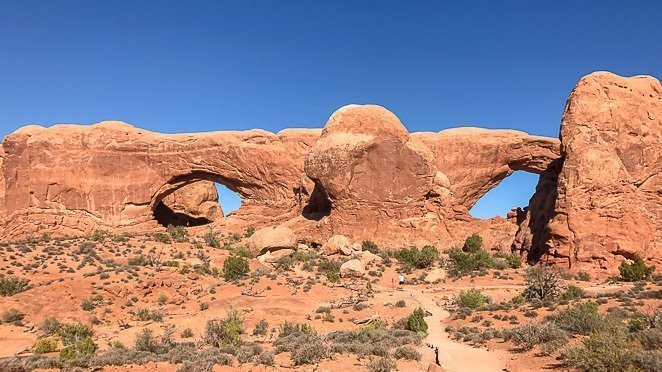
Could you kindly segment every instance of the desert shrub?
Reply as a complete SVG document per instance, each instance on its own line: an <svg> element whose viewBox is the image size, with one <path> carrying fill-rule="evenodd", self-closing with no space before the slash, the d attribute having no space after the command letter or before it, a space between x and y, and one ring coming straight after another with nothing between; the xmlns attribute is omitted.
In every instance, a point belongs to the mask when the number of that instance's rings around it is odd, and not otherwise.
<svg viewBox="0 0 662 372"><path fill-rule="evenodd" d="M262 318L255 326L253 331L253 335L266 335L267 333L268 328L268 324L266 320Z"/></svg>
<svg viewBox="0 0 662 372"><path fill-rule="evenodd" d="M482 294L480 290L474 289L470 289L466 291L461 291L455 300L456 304L461 308L477 309L481 307L486 305L491 302L491 298L488 296Z"/></svg>
<svg viewBox="0 0 662 372"><path fill-rule="evenodd" d="M409 267L421 269L431 267L434 263L434 262L439 260L439 253L436 247L426 245L420 250L416 247L404 248L395 253L395 257L401 263Z"/></svg>
<svg viewBox="0 0 662 372"><path fill-rule="evenodd" d="M565 330L572 333L585 335L602 327L605 325L605 320L598 312L598 305L593 302L584 302L569 307L555 315L549 318L560 327Z"/></svg>
<svg viewBox="0 0 662 372"><path fill-rule="evenodd" d="M60 352L60 358L64 360L69 360L77 358L83 356L94 354L97 349L97 345L96 345L91 337L87 336L72 343L64 347Z"/></svg>
<svg viewBox="0 0 662 372"><path fill-rule="evenodd" d="M241 278L248 273L249 269L248 261L244 258L236 256L230 256L224 261L222 269L224 278L229 281L235 280Z"/></svg>
<svg viewBox="0 0 662 372"><path fill-rule="evenodd" d="M423 309L419 307L410 314L407 318L407 322L406 329L415 332L426 333L428 329L428 326L424 318L425 317L425 313Z"/></svg>
<svg viewBox="0 0 662 372"><path fill-rule="evenodd" d="M183 242L187 242L189 240L189 236L188 231L185 226L180 226L168 225L167 230L168 233L170 237L173 241L181 243Z"/></svg>
<svg viewBox="0 0 662 372"><path fill-rule="evenodd" d="M250 226L246 228L244 233L244 237L248 238L252 236L255 232L255 228L252 226Z"/></svg>
<svg viewBox="0 0 662 372"><path fill-rule="evenodd" d="M659 349L655 350L646 350L640 353L636 357L636 363L645 371L649 372L653 372L662 371L662 350Z"/></svg>
<svg viewBox="0 0 662 372"><path fill-rule="evenodd" d="M262 347L256 344L251 344L249 345L245 345L240 347L237 351L235 355L240 364L252 362L263 352Z"/></svg>
<svg viewBox="0 0 662 372"><path fill-rule="evenodd" d="M465 242L463 247L463 251L471 253L474 253L480 250L483 246L483 241L481 237L476 233L475 233L465 239Z"/></svg>
<svg viewBox="0 0 662 372"><path fill-rule="evenodd" d="M221 244L220 240L217 233L210 229L207 233L204 234L203 239L208 246L215 248L220 248Z"/></svg>
<svg viewBox="0 0 662 372"><path fill-rule="evenodd" d="M447 252L449 259L449 274L453 276L459 276L466 275L473 271L477 271L486 269L492 267L492 256L487 252L481 249L476 251L466 252L460 249L452 249Z"/></svg>
<svg viewBox="0 0 662 372"><path fill-rule="evenodd" d="M558 271L539 266L528 268L525 277L525 282L526 288L523 294L526 299L531 300L541 300L539 301L554 300L560 296L562 289L562 284Z"/></svg>
<svg viewBox="0 0 662 372"><path fill-rule="evenodd" d="M57 351L58 341L54 339L50 338L44 338L36 341L32 348L32 352L38 354L50 353Z"/></svg>
<svg viewBox="0 0 662 372"><path fill-rule="evenodd" d="M379 253L379 249L377 244L373 242L368 240L364 240L363 242L362 240L362 251L368 251L374 254L378 254Z"/></svg>
<svg viewBox="0 0 662 372"><path fill-rule="evenodd" d="M206 325L204 339L205 342L215 347L238 347L242 344L241 336L244 332L243 327L243 323L234 309L229 309L226 318L209 320Z"/></svg>
<svg viewBox="0 0 662 372"><path fill-rule="evenodd" d="M134 256L128 259L128 265L133 266L145 266L147 265L147 261L146 257L142 254Z"/></svg>
<svg viewBox="0 0 662 372"><path fill-rule="evenodd" d="M19 310L14 308L10 308L2 313L0 316L0 323L3 323L17 325L21 325L24 318L26 315Z"/></svg>
<svg viewBox="0 0 662 372"><path fill-rule="evenodd" d="M39 329L43 334L48 336L52 335L56 335L59 331L61 324L59 320L55 317L48 317L39 325Z"/></svg>
<svg viewBox="0 0 662 372"><path fill-rule="evenodd" d="M186 328L180 333L180 337L185 338L189 338L193 337L193 331L190 329L192 328Z"/></svg>
<svg viewBox="0 0 662 372"><path fill-rule="evenodd" d="M622 327L613 325L608 327L604 327L589 334L582 342L580 346L570 348L562 353L562 357L567 364L581 371L594 371L598 372L619 371L634 371L639 370L637 367L637 358L640 353L640 349L636 344L629 341L627 335Z"/></svg>
<svg viewBox="0 0 662 372"><path fill-rule="evenodd" d="M81 308L85 311L90 311L94 309L95 307L94 303L89 299L84 299L81 303Z"/></svg>
<svg viewBox="0 0 662 372"><path fill-rule="evenodd" d="M160 232L156 232L158 233L154 233L154 240L161 243L169 244L171 241L170 237L168 234Z"/></svg>
<svg viewBox="0 0 662 372"><path fill-rule="evenodd" d="M286 322L282 327L278 338L274 343L277 353L287 351L291 352L291 359L295 365L315 364L329 355L329 350L323 339L309 326L305 324L296 324Z"/></svg>
<svg viewBox="0 0 662 372"><path fill-rule="evenodd" d="M565 301L581 299L586 296L586 295L585 291L581 288L575 285L569 285L564 292L560 295L561 300L567 300Z"/></svg>
<svg viewBox="0 0 662 372"><path fill-rule="evenodd" d="M136 350L149 352L156 353L160 349L160 345L159 341L155 335L154 335L152 330L148 328L144 328L137 334L134 343L134 347Z"/></svg>
<svg viewBox="0 0 662 372"><path fill-rule="evenodd" d="M662 328L650 328L642 331L637 332L635 336L644 349L649 350L662 350Z"/></svg>
<svg viewBox="0 0 662 372"><path fill-rule="evenodd" d="M414 348L410 346L398 346L394 352L393 356L397 359L403 359L420 361L421 357L421 354Z"/></svg>
<svg viewBox="0 0 662 372"><path fill-rule="evenodd" d="M389 372L397 370L397 366L393 360L389 356L385 356L378 359L372 360L367 366L368 372Z"/></svg>
<svg viewBox="0 0 662 372"><path fill-rule="evenodd" d="M589 273L585 271L578 271L575 276L576 280L581 281L590 281L591 277Z"/></svg>
<svg viewBox="0 0 662 372"><path fill-rule="evenodd" d="M650 279L652 273L654 272L655 268L654 266L647 266L644 262L640 257L636 257L632 263L624 262L623 261L619 267L620 275L620 280L628 282L631 282Z"/></svg>
<svg viewBox="0 0 662 372"><path fill-rule="evenodd" d="M199 351L191 354L189 358L182 363L177 370L177 372L212 372L215 365L227 366L231 366L233 362L232 355L228 354L225 350L211 348Z"/></svg>
<svg viewBox="0 0 662 372"><path fill-rule="evenodd" d="M12 296L19 293L26 291L32 288L29 280L11 276L6 277L0 273L0 295L5 297Z"/></svg>
<svg viewBox="0 0 662 372"><path fill-rule="evenodd" d="M90 240L97 242L102 242L104 241L106 236L107 236L107 232L100 230L99 231L98 229L94 231L90 237Z"/></svg>
<svg viewBox="0 0 662 372"><path fill-rule="evenodd" d="M255 364L269 366L274 366L275 364L274 353L270 351L262 351L260 354L255 357L254 362Z"/></svg>
<svg viewBox="0 0 662 372"><path fill-rule="evenodd" d="M161 322L163 319L163 313L157 310L151 310L144 308L140 308L136 313L138 320L143 321L148 321L153 320L151 321Z"/></svg>
<svg viewBox="0 0 662 372"><path fill-rule="evenodd" d="M545 354L549 354L567 343L569 339L568 335L565 331L555 324L551 322L544 322L539 324L531 323L510 330L510 339L519 349L526 351L533 349L535 346L542 345L542 349Z"/></svg>
<svg viewBox="0 0 662 372"><path fill-rule="evenodd" d="M406 302L403 300L398 300L395 304L394 306L397 307L402 308L406 306Z"/></svg>
<svg viewBox="0 0 662 372"><path fill-rule="evenodd" d="M508 255L505 257L507 263L510 268L517 269L521 267L522 265L522 261L520 255L515 252L513 252Z"/></svg>

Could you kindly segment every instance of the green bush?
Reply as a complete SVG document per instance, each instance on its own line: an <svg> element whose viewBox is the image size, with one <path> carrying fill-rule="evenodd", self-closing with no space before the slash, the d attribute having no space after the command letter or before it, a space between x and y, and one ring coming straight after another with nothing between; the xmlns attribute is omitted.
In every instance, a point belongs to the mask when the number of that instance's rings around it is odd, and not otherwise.
<svg viewBox="0 0 662 372"><path fill-rule="evenodd" d="M263 335L263 336L267 334L268 327L268 323L265 319L261 319L255 326L253 331L253 335Z"/></svg>
<svg viewBox="0 0 662 372"><path fill-rule="evenodd" d="M18 293L26 291L32 288L29 279L23 279L11 276L6 277L0 273L0 295L5 297L14 295Z"/></svg>
<svg viewBox="0 0 662 372"><path fill-rule="evenodd" d="M526 299L531 300L538 300L543 301L550 300L554 300L560 296L562 289L562 285L559 272L540 266L535 266L526 270L525 281L526 288L523 294Z"/></svg>
<svg viewBox="0 0 662 372"><path fill-rule="evenodd" d="M563 293L562 293L560 298L567 301L572 300L577 300L582 298L586 296L586 295L585 291L581 288L575 285L569 285Z"/></svg>
<svg viewBox="0 0 662 372"><path fill-rule="evenodd" d="M463 251L471 253L474 253L480 250L483 246L483 241L481 237L476 233L475 233L465 239L465 242L463 247Z"/></svg>
<svg viewBox="0 0 662 372"><path fill-rule="evenodd" d="M83 355L90 355L94 354L97 349L97 345L96 345L91 337L88 337L64 348L60 352L60 358L65 360L70 359L74 359L79 357Z"/></svg>
<svg viewBox="0 0 662 372"><path fill-rule="evenodd" d="M397 258L399 262L407 266L420 269L431 267L435 262L439 260L439 253L436 247L426 245L419 251L418 247L404 248L395 253L395 258Z"/></svg>
<svg viewBox="0 0 662 372"><path fill-rule="evenodd" d="M522 261L520 255L515 252L513 252L506 256L506 261L509 267L515 269L519 269L522 265Z"/></svg>
<svg viewBox="0 0 662 372"><path fill-rule="evenodd" d="M477 309L486 305L491 302L491 298L488 296L482 294L480 290L474 289L470 289L466 291L461 291L455 300L458 306L461 308Z"/></svg>
<svg viewBox="0 0 662 372"><path fill-rule="evenodd" d="M204 338L205 342L214 347L239 347L242 342L241 336L244 332L243 327L243 323L234 309L230 309L227 314L226 318L209 320L206 325Z"/></svg>
<svg viewBox="0 0 662 372"><path fill-rule="evenodd" d="M168 225L167 230L168 234L169 234L173 241L181 243L186 242L189 240L189 235L187 230L185 226L180 226Z"/></svg>
<svg viewBox="0 0 662 372"><path fill-rule="evenodd" d="M247 260L241 257L235 256L230 256L224 261L222 269L224 278L229 281L235 280L241 278L247 274L249 270L249 265Z"/></svg>
<svg viewBox="0 0 662 372"><path fill-rule="evenodd" d="M425 313L423 309L419 307L415 310L407 317L406 324L406 329L411 331L423 333L427 333L428 325L424 319Z"/></svg>
<svg viewBox="0 0 662 372"><path fill-rule="evenodd" d="M551 317L550 318L561 328L571 333L585 335L605 326L605 320L598 312L598 305L593 302L586 302L577 304L566 309Z"/></svg>
<svg viewBox="0 0 662 372"><path fill-rule="evenodd" d="M252 226L250 226L246 228L244 235L244 237L248 238L252 236L255 232L255 228Z"/></svg>
<svg viewBox="0 0 662 372"><path fill-rule="evenodd" d="M154 239L155 241L167 244L169 244L171 241L170 237L166 234L161 232L158 232L154 234Z"/></svg>
<svg viewBox="0 0 662 372"><path fill-rule="evenodd" d="M619 268L620 274L620 278L622 281L631 282L644 280L648 280L651 276L651 275L655 270L655 266L649 266L645 265L644 261L640 257L636 257L632 263L622 262Z"/></svg>
<svg viewBox="0 0 662 372"><path fill-rule="evenodd" d="M92 336L93 333L91 328L85 324L79 323L64 323L59 326L58 330L58 334L64 346L68 346Z"/></svg>
<svg viewBox="0 0 662 372"><path fill-rule="evenodd" d="M470 272L483 270L492 267L492 256L484 250L479 250L467 253L459 249L452 249L448 251L450 265L449 274L453 276L460 276L469 274Z"/></svg>
<svg viewBox="0 0 662 372"><path fill-rule="evenodd" d="M379 253L379 249L377 244L373 242L368 240L364 240L362 243L362 251L368 251L374 254L378 254Z"/></svg>
<svg viewBox="0 0 662 372"><path fill-rule="evenodd" d="M221 243L218 237L218 234L216 233L211 229L206 233L204 234L203 238L206 244L211 247L216 248L220 248L221 244Z"/></svg>
<svg viewBox="0 0 662 372"><path fill-rule="evenodd" d="M32 347L32 352L36 354L40 354L49 353L57 351L58 342L54 339L47 338L43 338L38 340Z"/></svg>

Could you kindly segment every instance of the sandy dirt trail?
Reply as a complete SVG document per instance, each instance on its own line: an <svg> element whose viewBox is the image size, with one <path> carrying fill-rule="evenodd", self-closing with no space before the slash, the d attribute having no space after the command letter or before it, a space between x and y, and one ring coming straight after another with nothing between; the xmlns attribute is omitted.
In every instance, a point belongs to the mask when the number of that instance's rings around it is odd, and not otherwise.
<svg viewBox="0 0 662 372"><path fill-rule="evenodd" d="M425 310L433 315L424 318L428 325L428 336L424 339L420 350L422 354L424 364L436 362L434 352L425 344L431 344L439 348L439 357L442 368L446 371L457 371L486 372L503 371L506 366L506 361L510 359L506 352L481 348L475 348L466 344L452 340L444 330L442 321L450 316L449 312L441 307L433 298L433 294L424 292L419 289L405 287L402 292L415 301Z"/></svg>

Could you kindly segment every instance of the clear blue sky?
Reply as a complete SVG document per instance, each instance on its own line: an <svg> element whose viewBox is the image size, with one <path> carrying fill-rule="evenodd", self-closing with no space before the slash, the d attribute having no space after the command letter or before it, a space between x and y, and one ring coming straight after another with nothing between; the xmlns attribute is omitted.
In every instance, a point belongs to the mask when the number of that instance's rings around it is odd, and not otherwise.
<svg viewBox="0 0 662 372"><path fill-rule="evenodd" d="M181 132L259 128L275 131L288 127L320 127L337 107L350 103L377 103L394 111L411 131L436 130L462 125L520 129L534 134L557 136L561 113L567 96L580 76L596 70L609 70L622 75L650 74L659 78L662 73L662 1L456 1L91 1L0 1L0 137L25 124L92 123L113 118L159 132ZM515 205L526 205L537 178L522 176L500 187L507 197L497 196L473 209L476 216L503 214Z"/></svg>

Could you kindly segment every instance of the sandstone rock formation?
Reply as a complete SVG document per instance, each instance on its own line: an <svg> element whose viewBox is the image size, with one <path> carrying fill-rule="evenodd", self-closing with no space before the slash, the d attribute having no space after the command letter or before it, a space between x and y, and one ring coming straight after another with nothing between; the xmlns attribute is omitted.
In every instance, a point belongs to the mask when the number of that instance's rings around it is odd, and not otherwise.
<svg viewBox="0 0 662 372"><path fill-rule="evenodd" d="M355 251L348 241L374 240L384 247L431 244L445 248L459 243L476 231L483 236L486 246L505 251L513 247L534 260L577 262L596 261L607 267L635 255L657 258L660 246L661 195L661 89L658 81L649 77L622 78L608 73L594 73L582 79L570 96L562 121L561 140L529 135L519 131L464 128L410 134L397 116L382 107L371 105L348 105L336 111L322 130L284 130L276 134L260 130L171 135L154 133L119 122L104 122L90 126L58 125L50 128L27 126L7 136L0 147L0 240L50 233L56 236L84 235L98 228L115 232L155 230L173 221L190 226L208 224L219 231L242 232L247 227L288 229L286 248L295 248L300 241L314 247L341 233L349 238L343 253L350 256ZM477 220L467 212L481 196L517 169L541 175L528 207L505 218ZM242 208L223 218L212 182L224 184L243 198ZM250 248L257 254L285 245L260 242L253 236Z"/></svg>
<svg viewBox="0 0 662 372"><path fill-rule="evenodd" d="M638 256L658 259L662 242L662 87L657 79L645 76L626 78L602 71L582 78L568 99L561 126L563 166L558 176L557 195L553 217L549 224L551 242L549 248L553 254L579 261L599 263L604 266L615 266L613 260Z"/></svg>

